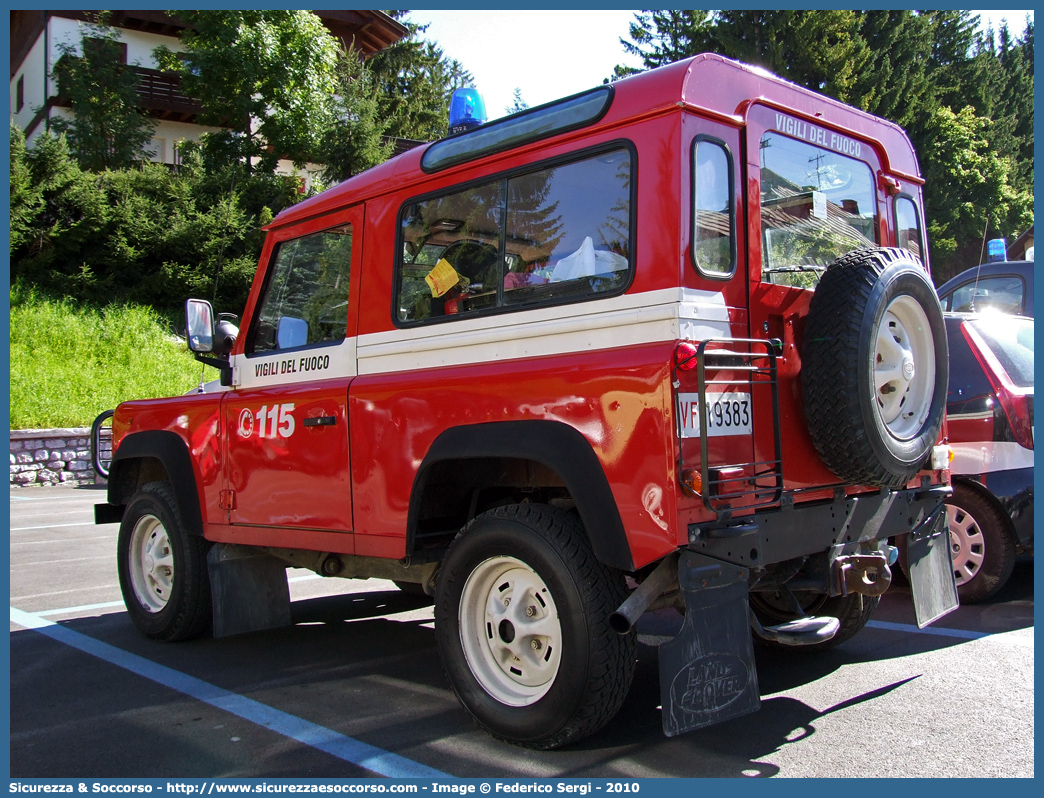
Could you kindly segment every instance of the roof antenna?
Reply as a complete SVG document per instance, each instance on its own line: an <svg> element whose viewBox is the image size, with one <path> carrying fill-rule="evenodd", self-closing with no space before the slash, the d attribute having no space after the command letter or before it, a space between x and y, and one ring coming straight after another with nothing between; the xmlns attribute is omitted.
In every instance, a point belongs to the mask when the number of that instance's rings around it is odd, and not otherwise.
<svg viewBox="0 0 1044 798"><path fill-rule="evenodd" d="M991 217L987 214L986 224L984 228L984 232L982 246L980 253L980 262L976 268L976 273L972 291L972 295L970 304L973 311L977 310L975 299L977 295L977 288L981 271L981 267L986 247L986 241Z"/></svg>

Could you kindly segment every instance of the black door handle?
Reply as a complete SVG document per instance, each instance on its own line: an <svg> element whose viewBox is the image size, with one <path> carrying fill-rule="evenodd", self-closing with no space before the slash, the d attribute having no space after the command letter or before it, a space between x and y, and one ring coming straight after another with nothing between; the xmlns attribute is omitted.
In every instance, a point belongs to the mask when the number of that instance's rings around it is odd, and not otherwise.
<svg viewBox="0 0 1044 798"><path fill-rule="evenodd" d="M323 416L304 419L303 423L305 427L327 426L331 426L335 425L337 420L335 416Z"/></svg>

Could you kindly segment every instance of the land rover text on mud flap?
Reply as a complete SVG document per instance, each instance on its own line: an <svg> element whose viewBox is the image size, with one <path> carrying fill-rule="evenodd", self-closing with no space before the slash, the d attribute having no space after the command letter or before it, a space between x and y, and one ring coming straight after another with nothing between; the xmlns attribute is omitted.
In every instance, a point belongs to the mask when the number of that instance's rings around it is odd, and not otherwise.
<svg viewBox="0 0 1044 798"><path fill-rule="evenodd" d="M98 522L120 521L118 574L130 617L144 634L163 641L265 628L290 622L285 567L307 567L325 576L384 578L434 597L436 642L450 683L469 714L494 736L539 749L560 746L595 732L617 713L634 675L639 615L670 604L685 612L679 635L660 648L663 727L669 736L754 711L760 705L752 642L817 649L847 640L864 626L890 581L894 536L908 535L913 596L922 626L957 606L945 533L948 455L942 428L947 379L946 340L940 308L928 276L919 167L909 141L897 126L719 56L701 55L421 146L282 212L271 224L238 336L201 300L187 303L189 346L222 370L222 383L183 397L122 403L115 412L107 504L97 506Z"/></svg>

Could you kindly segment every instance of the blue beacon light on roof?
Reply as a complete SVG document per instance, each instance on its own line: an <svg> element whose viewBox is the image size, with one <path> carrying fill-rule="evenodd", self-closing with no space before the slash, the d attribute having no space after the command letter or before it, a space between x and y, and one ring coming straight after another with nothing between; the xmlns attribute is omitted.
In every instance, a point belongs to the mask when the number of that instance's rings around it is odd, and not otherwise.
<svg viewBox="0 0 1044 798"><path fill-rule="evenodd" d="M987 244L987 262L1005 261L1006 257L1006 239L1002 238L989 240Z"/></svg>
<svg viewBox="0 0 1044 798"><path fill-rule="evenodd" d="M454 91L450 102L449 125L449 134L453 134L473 129L485 124L487 117L484 100L476 88L462 88Z"/></svg>

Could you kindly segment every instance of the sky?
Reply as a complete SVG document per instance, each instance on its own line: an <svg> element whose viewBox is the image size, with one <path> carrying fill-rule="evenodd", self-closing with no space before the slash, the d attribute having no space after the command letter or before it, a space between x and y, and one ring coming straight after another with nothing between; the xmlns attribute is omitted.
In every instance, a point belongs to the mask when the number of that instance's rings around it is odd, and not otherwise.
<svg viewBox="0 0 1044 798"><path fill-rule="evenodd" d="M520 89L522 101L532 107L600 85L617 64L640 66L638 60L625 54L619 39L627 36L628 27L634 16L634 10L517 11L468 10L464 11L411 10L408 20L420 24L430 24L425 37L439 44L447 56L460 62L475 78L475 85L483 96L490 121L505 114L513 102L515 89ZM1006 18L1010 28L1017 36L1024 30L1027 11L1019 10L997 11L978 11L984 28L988 23L996 30Z"/></svg>

